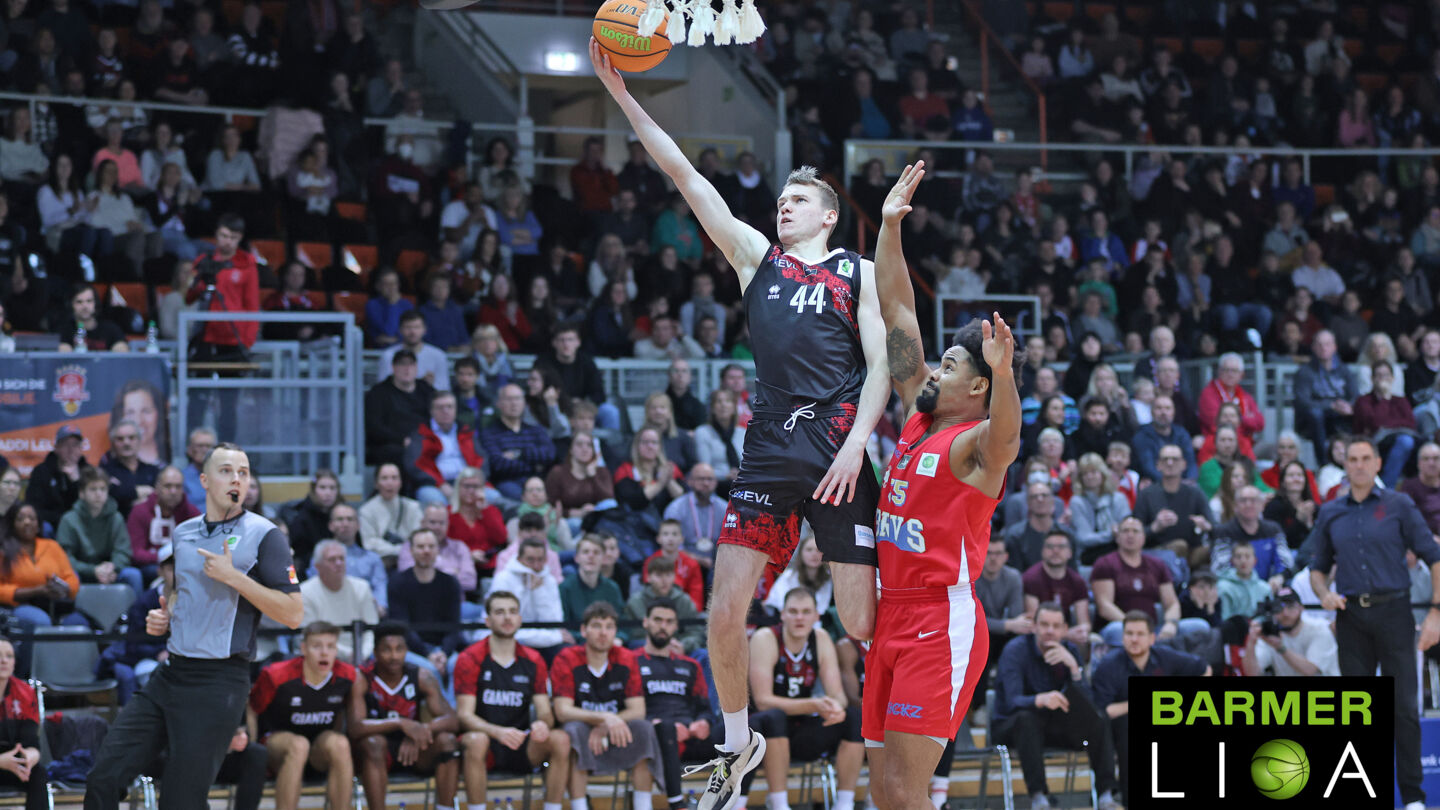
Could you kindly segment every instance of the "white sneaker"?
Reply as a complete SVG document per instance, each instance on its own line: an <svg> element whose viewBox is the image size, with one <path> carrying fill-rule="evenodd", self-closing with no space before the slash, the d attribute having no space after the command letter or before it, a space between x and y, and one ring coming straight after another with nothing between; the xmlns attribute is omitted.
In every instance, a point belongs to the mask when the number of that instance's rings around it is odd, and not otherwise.
<svg viewBox="0 0 1440 810"><path fill-rule="evenodd" d="M734 753L720 752L720 756L706 764L687 768L685 772L686 776L708 769L713 771L704 793L698 802L698 810L733 810L743 799L741 785L745 776L760 765L766 750L765 737L750 729L750 740L741 751Z"/></svg>
<svg viewBox="0 0 1440 810"><path fill-rule="evenodd" d="M1030 806L1031 810L1048 810L1052 807L1047 794L1042 793L1032 795Z"/></svg>
<svg viewBox="0 0 1440 810"><path fill-rule="evenodd" d="M1099 796L1097 804L1096 810L1120 810L1120 805L1113 797L1112 792L1108 791Z"/></svg>
<svg viewBox="0 0 1440 810"><path fill-rule="evenodd" d="M1404 810L1427 810L1425 802L1421 801L1409 802L1404 806Z"/></svg>

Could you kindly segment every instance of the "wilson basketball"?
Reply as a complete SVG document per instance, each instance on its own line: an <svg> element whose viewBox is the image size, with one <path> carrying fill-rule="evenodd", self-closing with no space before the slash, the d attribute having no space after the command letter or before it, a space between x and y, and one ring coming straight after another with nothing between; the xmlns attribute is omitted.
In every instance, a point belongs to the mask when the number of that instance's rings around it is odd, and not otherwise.
<svg viewBox="0 0 1440 810"><path fill-rule="evenodd" d="M638 32L639 21L646 8L645 0L607 0L597 13L593 25L593 35L616 69L626 72L643 72L660 64L671 50L671 43L666 34L668 20L662 22L650 37L639 37Z"/></svg>

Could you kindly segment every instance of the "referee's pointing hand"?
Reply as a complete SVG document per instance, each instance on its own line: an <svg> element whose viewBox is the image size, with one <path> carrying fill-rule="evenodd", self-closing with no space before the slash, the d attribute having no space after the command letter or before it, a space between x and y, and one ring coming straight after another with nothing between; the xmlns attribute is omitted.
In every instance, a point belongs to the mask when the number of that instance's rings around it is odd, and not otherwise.
<svg viewBox="0 0 1440 810"><path fill-rule="evenodd" d="M233 558L230 545L226 542L223 555L210 552L203 549L197 549L204 559L204 573L212 579L223 584L228 584L238 572L233 563Z"/></svg>

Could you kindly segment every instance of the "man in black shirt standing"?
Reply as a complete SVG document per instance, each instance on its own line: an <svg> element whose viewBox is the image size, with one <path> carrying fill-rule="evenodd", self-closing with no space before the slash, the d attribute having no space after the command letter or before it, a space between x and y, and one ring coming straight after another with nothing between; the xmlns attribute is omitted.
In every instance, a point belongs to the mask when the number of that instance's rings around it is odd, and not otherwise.
<svg viewBox="0 0 1440 810"><path fill-rule="evenodd" d="M419 379L417 358L412 351L402 348L391 357L391 375L366 392L364 401L366 457L377 465L387 463L402 464L405 442L418 426L430 418L429 409L435 390L427 381Z"/></svg>
<svg viewBox="0 0 1440 810"><path fill-rule="evenodd" d="M536 356L535 367L554 371L562 382L562 395L566 401L573 399L588 399L597 406L596 423L603 429L618 430L620 426L619 411L613 404L607 402L603 379L593 358L581 352L581 338L578 326L568 323L557 326L551 340L552 354Z"/></svg>
<svg viewBox="0 0 1440 810"><path fill-rule="evenodd" d="M559 810L567 784L571 746L569 734L556 727L547 687L547 668L542 657L533 649L516 643L515 636L522 623L519 597L506 591L492 591L486 600L486 622L491 635L466 649L457 659L454 676L458 715L462 731L466 800L471 807L485 805L488 772L527 773L546 761L544 810Z"/></svg>
<svg viewBox="0 0 1440 810"><path fill-rule="evenodd" d="M644 647L637 655L646 703L647 715L654 725L660 748L662 774L669 807L673 810L687 805L681 789L681 760L704 760L714 756L713 717L709 702L707 682L697 661L682 654L674 642L678 629L678 615L671 603L651 602L642 623L647 636Z"/></svg>
<svg viewBox="0 0 1440 810"><path fill-rule="evenodd" d="M1341 676L1371 676L1378 665L1383 676L1394 677L1396 761L1397 782L1406 810L1424 809L1425 794L1421 786L1420 733L1415 648L1425 651L1440 641L1440 606L1433 597L1417 638L1409 601L1410 585L1405 551L1411 551L1430 568L1433 593L1440 594L1440 550L1421 514L1407 495L1375 486L1383 462L1373 441L1366 438L1352 439L1346 450L1345 466L1351 492L1321 506L1309 541L1314 547L1310 568L1310 583L1325 610L1337 611L1335 628Z"/></svg>

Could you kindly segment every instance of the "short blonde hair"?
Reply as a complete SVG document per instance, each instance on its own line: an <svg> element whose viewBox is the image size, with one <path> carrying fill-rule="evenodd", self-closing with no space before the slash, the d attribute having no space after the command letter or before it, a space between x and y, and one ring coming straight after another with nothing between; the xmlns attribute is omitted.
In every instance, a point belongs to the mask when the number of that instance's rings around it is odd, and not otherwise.
<svg viewBox="0 0 1440 810"><path fill-rule="evenodd" d="M820 192L822 204L829 210L839 211L839 202L838 195L830 184L821 178L818 171L815 167L806 165L798 168L790 172L785 181L785 186L798 185L813 187Z"/></svg>

